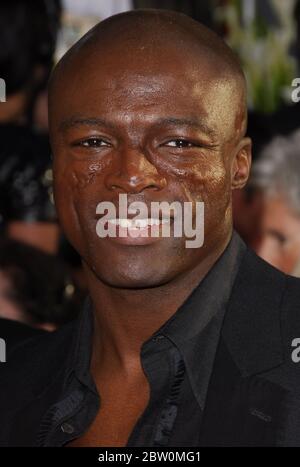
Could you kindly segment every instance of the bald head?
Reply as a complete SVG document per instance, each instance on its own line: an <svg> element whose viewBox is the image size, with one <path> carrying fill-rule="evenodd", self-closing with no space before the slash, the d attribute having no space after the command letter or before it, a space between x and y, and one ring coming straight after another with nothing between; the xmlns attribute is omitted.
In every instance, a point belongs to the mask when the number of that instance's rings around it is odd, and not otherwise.
<svg viewBox="0 0 300 467"><path fill-rule="evenodd" d="M74 79L74 75L84 74L85 69L89 69L91 76L96 67L99 73L99 80L101 80L101 67L112 65L113 57L117 59L119 68L123 73L130 72L130 65L134 62L145 70L160 70L172 62L178 68L191 74L196 74L201 69L205 68L225 83L230 83L238 97L237 102L239 108L229 110L236 112L240 125L240 136L245 134L247 114L246 105L246 84L243 72L238 59L235 54L219 36L205 26L185 15L174 11L148 9L127 12L112 16L96 25L64 55L54 70L49 85L49 97L51 110L52 98L56 90L56 85L64 80L66 87Z"/></svg>
<svg viewBox="0 0 300 467"><path fill-rule="evenodd" d="M157 47L166 47L171 46L176 47L179 53L187 53L188 49L198 54L201 50L200 56L205 53L219 60L220 66L238 76L244 76L236 56L223 40L212 31L200 23L183 14L174 11L147 9L145 10L136 10L114 15L99 23L93 28L79 41L75 44L63 58L62 63L70 59L83 50L105 50L106 47L110 48L121 47L125 51L126 47L130 47L130 52L135 54L148 52L152 54L157 51Z"/></svg>

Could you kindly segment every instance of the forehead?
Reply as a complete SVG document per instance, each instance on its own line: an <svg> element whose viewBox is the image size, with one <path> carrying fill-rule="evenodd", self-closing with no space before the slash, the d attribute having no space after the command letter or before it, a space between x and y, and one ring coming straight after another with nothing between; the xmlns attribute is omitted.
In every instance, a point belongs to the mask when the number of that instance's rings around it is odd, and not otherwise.
<svg viewBox="0 0 300 467"><path fill-rule="evenodd" d="M230 131L235 124L236 114L240 106L241 93L236 82L230 74L220 68L220 61L203 51L197 55L188 51L185 55L171 47L161 50L159 53L140 51L133 54L113 50L102 54L99 50L82 53L59 73L60 78L55 85L55 91L50 108L50 119L58 123L73 115L79 114L91 117L110 117L124 124L132 124L138 120L146 124L165 116L173 116L201 118L209 126L221 134Z"/></svg>

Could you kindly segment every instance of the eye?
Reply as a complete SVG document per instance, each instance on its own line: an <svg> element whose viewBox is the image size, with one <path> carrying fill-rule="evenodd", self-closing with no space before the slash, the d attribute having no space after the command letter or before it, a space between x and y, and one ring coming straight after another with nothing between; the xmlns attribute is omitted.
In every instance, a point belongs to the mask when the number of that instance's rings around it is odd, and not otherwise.
<svg viewBox="0 0 300 467"><path fill-rule="evenodd" d="M94 137L83 140L80 141L74 144L77 146L79 146L89 148L110 147L110 144L101 138L95 137Z"/></svg>
<svg viewBox="0 0 300 467"><path fill-rule="evenodd" d="M176 139L174 140L168 141L168 142L164 144L169 147L172 147L181 149L186 148L190 148L196 146L198 146L190 141L182 139Z"/></svg>

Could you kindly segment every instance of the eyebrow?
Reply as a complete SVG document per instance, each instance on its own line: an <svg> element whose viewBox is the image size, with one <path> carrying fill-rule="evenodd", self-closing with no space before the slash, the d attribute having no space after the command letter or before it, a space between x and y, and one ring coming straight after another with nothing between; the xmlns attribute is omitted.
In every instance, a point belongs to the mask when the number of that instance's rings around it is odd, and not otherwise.
<svg viewBox="0 0 300 467"><path fill-rule="evenodd" d="M192 127L197 130L200 130L210 135L215 137L216 133L212 128L205 124L201 119L197 118L183 118L169 117L165 117L167 118L162 118L158 120L155 124L162 125L185 126Z"/></svg>
<svg viewBox="0 0 300 467"><path fill-rule="evenodd" d="M65 119L61 122L59 126L59 130L64 131L70 129L70 128L83 125L88 126L104 126L112 129L116 129L116 126L112 123L106 120L106 119L95 117L78 117L72 116L72 117Z"/></svg>
<svg viewBox="0 0 300 467"><path fill-rule="evenodd" d="M204 123L201 119L197 118L185 118L169 117L165 117L157 120L158 121L153 122L153 126L186 126L191 127L197 130L200 130L205 133L212 137L216 135L216 132L210 127ZM60 123L59 128L62 132L71 128L83 125L86 126L101 126L116 130L117 126L111 122L103 118L95 117L76 117L75 116L65 119Z"/></svg>

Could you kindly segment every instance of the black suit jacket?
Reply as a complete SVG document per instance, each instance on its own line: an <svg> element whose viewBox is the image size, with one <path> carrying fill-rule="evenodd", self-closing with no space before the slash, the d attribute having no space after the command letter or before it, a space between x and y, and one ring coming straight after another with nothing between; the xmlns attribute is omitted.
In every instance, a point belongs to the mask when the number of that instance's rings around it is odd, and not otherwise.
<svg viewBox="0 0 300 467"><path fill-rule="evenodd" d="M228 305L208 390L201 428L199 446L300 446L300 364L292 361L292 341L300 335L300 280L283 274L266 263L248 249L241 264ZM76 320L56 332L31 341L18 348L10 362L1 367L0 400L0 446L35 446L39 444L40 423L46 410L57 400L68 377L71 342L78 325Z"/></svg>

